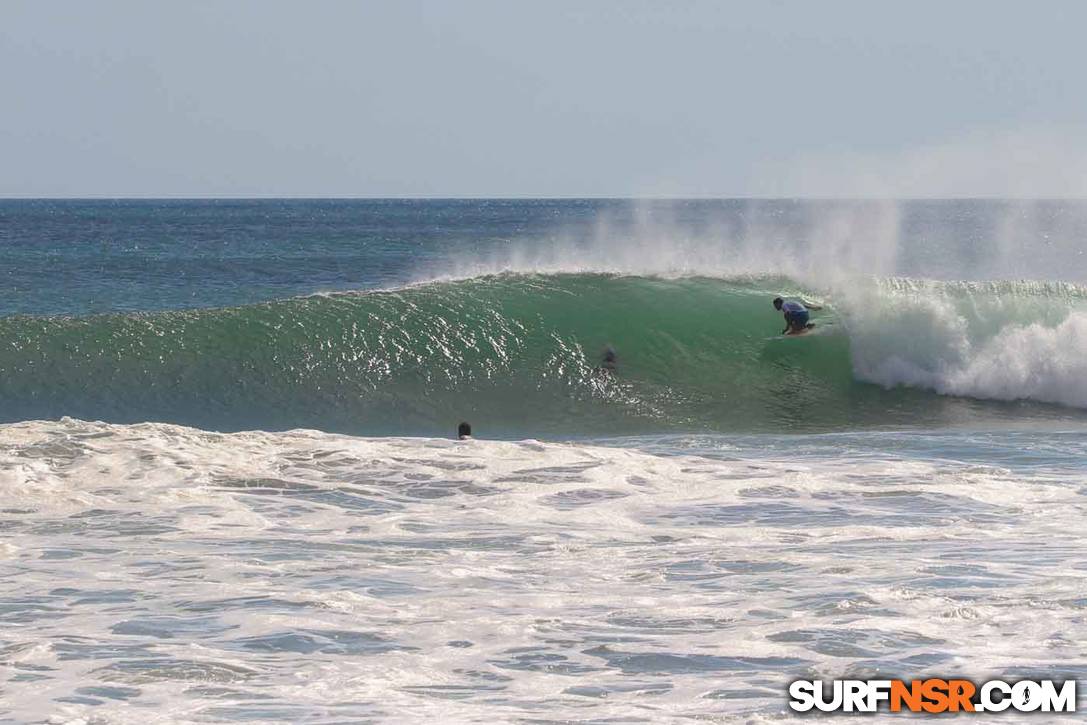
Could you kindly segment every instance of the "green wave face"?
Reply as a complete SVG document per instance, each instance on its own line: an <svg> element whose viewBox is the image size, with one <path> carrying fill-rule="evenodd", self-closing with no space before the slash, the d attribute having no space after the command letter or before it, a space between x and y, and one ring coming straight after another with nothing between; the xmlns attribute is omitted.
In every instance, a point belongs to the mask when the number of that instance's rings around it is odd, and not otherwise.
<svg viewBox="0 0 1087 725"><path fill-rule="evenodd" d="M670 431L795 431L940 424L1023 414L1023 407L951 397L899 385L939 388L923 381L887 379L879 363L909 352L909 344L843 305L816 315L816 332L799 338L781 338L782 319L770 304L776 293L801 291L786 279L665 279L595 275L501 276L422 285L395 291L308 297L246 307L163 313L64 318L11 317L0 320L0 415L5 421L66 416L122 422L162 420L221 430L307 427L368 434L449 434L459 420L470 420L479 435L604 436ZM601 369L601 358L608 347L618 355L614 372ZM887 282L876 297L916 294ZM977 293L958 289L958 304L977 307ZM1043 418L1064 414L1036 405L1029 414ZM865 335L860 352L850 335ZM1021 292L984 291L991 298ZM878 361L864 357L877 349Z"/></svg>

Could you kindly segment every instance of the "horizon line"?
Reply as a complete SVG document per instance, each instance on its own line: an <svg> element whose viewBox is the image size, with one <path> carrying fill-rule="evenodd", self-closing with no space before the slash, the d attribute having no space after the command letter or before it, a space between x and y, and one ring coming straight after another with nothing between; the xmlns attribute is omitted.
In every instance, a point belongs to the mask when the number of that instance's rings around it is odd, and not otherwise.
<svg viewBox="0 0 1087 725"><path fill-rule="evenodd" d="M401 195L390 196L304 195L295 196L267 195L214 196L210 195L172 195L160 196L138 195L96 195L42 196L0 195L0 202L9 201L794 201L909 202L924 201L1087 201L1087 196L995 196L989 195L892 197L846 196L780 196L758 195L716 196L703 195L689 196L609 196L605 195L571 196L550 195L538 196L487 196L483 195L443 196L434 195L412 196Z"/></svg>

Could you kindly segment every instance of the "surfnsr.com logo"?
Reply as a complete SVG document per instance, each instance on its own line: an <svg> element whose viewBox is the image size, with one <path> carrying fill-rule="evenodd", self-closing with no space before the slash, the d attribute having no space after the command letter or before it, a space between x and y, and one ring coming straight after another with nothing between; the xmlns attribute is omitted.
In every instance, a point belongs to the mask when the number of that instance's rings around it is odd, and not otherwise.
<svg viewBox="0 0 1087 725"><path fill-rule="evenodd" d="M931 678L923 680L796 680L789 687L789 706L796 712L820 711L827 712L875 712L879 711L924 713L991 712L1015 711L1020 712L1076 712L1077 681L1027 680L1012 682L992 680L977 685L969 680Z"/></svg>

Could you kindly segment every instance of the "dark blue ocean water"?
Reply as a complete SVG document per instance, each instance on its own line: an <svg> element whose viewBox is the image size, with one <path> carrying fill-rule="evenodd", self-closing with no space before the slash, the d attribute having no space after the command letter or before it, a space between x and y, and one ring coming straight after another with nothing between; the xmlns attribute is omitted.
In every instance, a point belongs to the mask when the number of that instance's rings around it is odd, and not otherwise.
<svg viewBox="0 0 1087 725"><path fill-rule="evenodd" d="M394 287L416 279L423 270L440 271L440 263L452 254L503 244L515 238L545 238L560 229L590 226L600 210L625 203L582 201L238 200L104 201L0 200L0 314L84 314L101 312L233 306L324 291Z"/></svg>

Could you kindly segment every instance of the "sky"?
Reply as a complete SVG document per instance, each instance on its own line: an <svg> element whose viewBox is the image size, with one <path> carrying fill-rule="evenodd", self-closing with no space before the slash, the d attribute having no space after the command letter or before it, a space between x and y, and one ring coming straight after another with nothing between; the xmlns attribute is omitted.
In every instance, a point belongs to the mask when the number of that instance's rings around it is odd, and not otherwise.
<svg viewBox="0 0 1087 725"><path fill-rule="evenodd" d="M803 1L447 0L147 2L143 0L0 0L0 196L9 197L629 197L1087 197L1086 2Z"/></svg>

